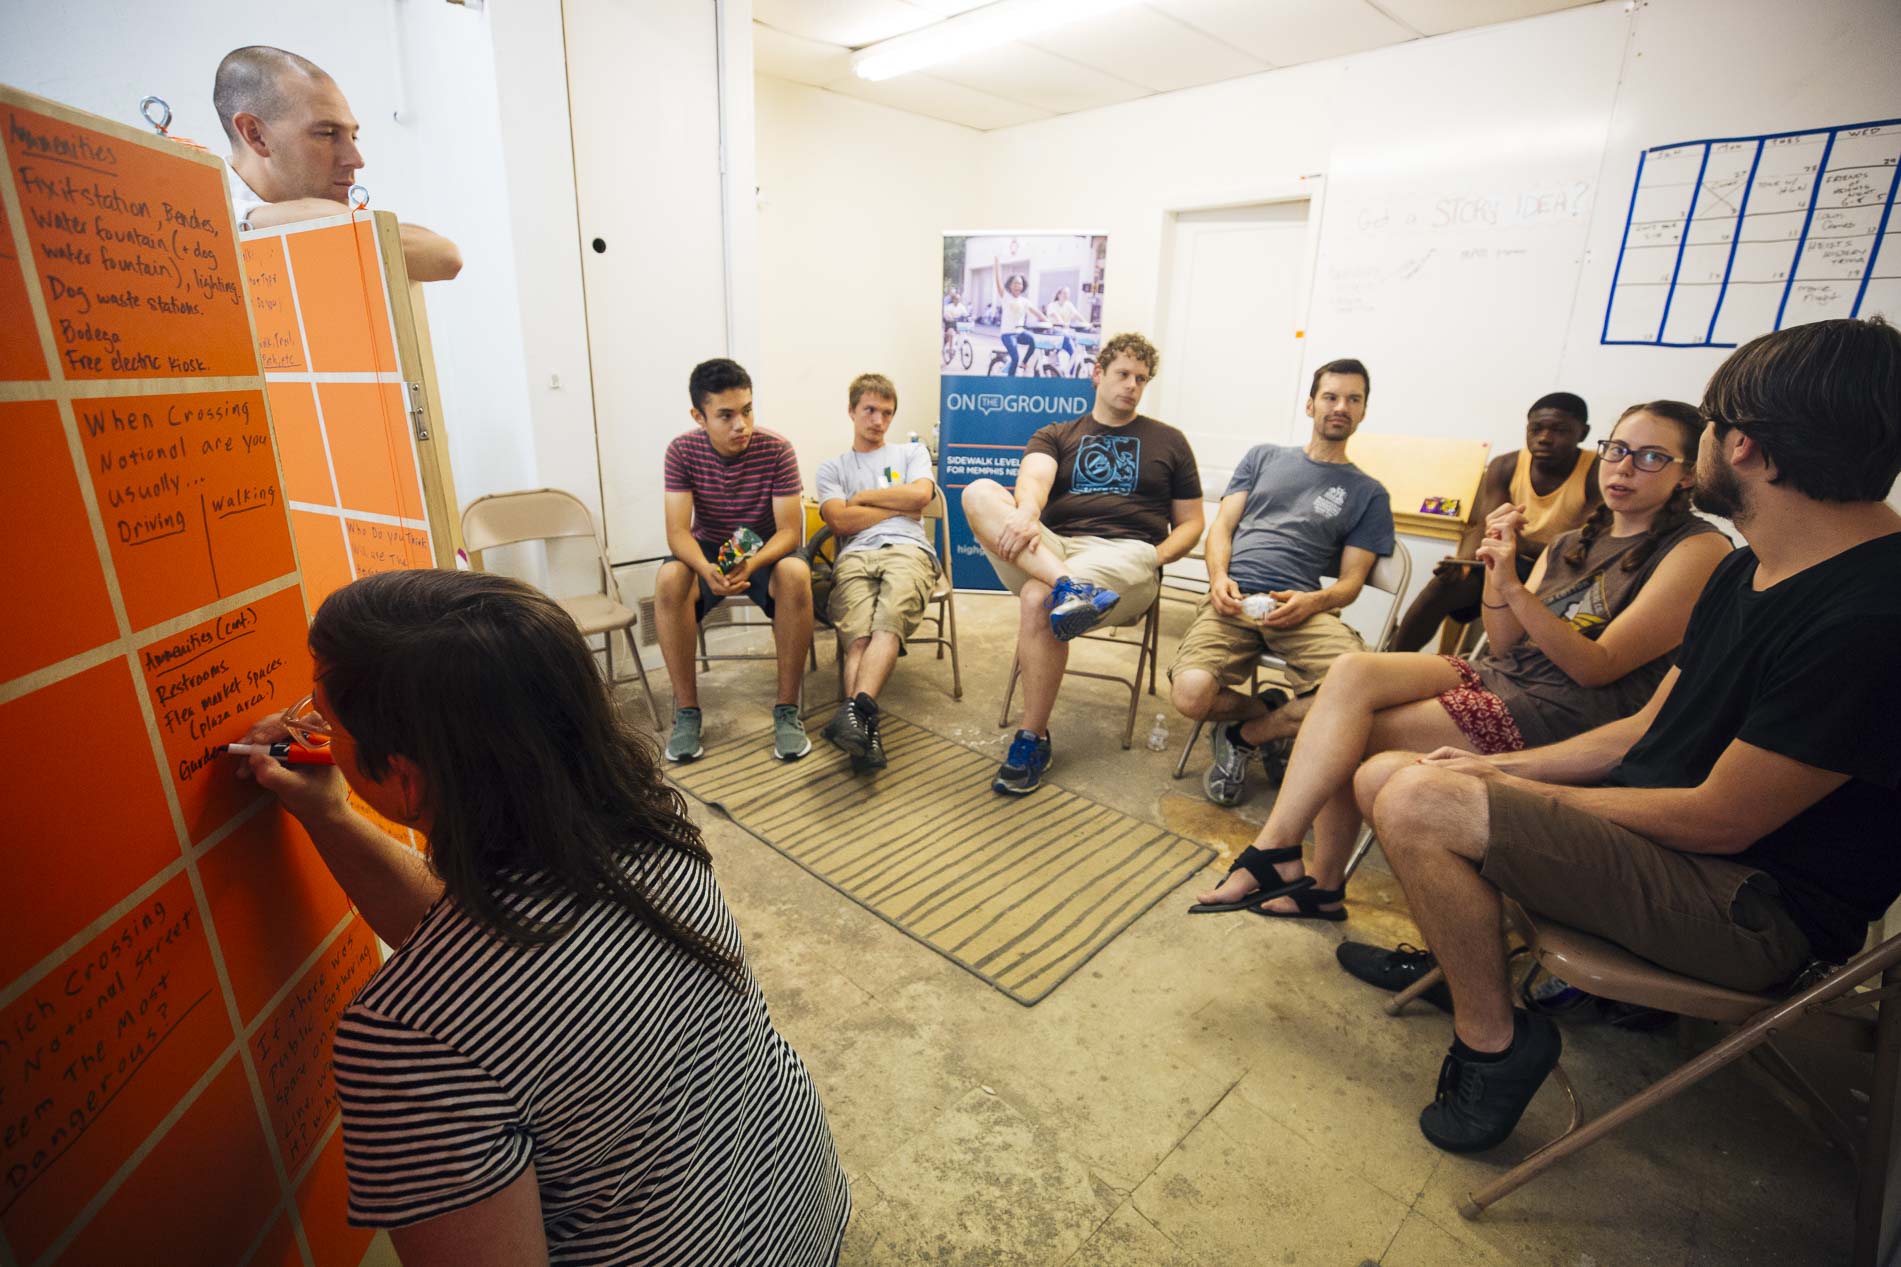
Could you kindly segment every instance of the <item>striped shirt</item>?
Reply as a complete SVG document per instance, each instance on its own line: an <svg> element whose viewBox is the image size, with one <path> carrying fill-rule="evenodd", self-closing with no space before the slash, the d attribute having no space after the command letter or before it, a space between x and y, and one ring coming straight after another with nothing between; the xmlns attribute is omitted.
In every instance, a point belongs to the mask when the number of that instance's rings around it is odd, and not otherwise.
<svg viewBox="0 0 1901 1267"><path fill-rule="evenodd" d="M799 496L803 487L795 454L789 442L776 433L757 427L747 448L736 458L725 458L715 450L705 431L699 428L674 438L667 447L664 463L664 487L668 492L689 491L693 499L692 536L704 544L719 545L744 526L768 540L776 530L771 502L774 497Z"/></svg>
<svg viewBox="0 0 1901 1267"><path fill-rule="evenodd" d="M445 896L363 988L340 1022L334 1049L352 1224L376 1227L405 1226L480 1202L535 1167L551 1262L566 1264L834 1264L850 1208L849 1190L814 1085L802 1061L775 1029L749 967L738 991L618 906L568 897L519 900L534 919L558 919L580 910L575 926L550 945L525 948L501 942ZM659 851L649 873L655 901L732 951L743 953L737 928L708 867L674 852Z"/></svg>

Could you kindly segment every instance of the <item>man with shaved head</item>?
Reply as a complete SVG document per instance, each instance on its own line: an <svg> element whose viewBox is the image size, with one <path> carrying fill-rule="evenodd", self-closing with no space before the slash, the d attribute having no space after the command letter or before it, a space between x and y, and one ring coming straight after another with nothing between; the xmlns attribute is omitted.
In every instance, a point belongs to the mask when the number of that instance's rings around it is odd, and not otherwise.
<svg viewBox="0 0 1901 1267"><path fill-rule="evenodd" d="M233 197L240 220L246 227L259 228L340 214L348 204L348 192L364 162L356 143L358 124L338 84L316 65L296 54L268 46L249 46L232 50L220 63L214 82L214 104L232 148ZM461 270L461 255L453 242L429 230L406 223L399 227L410 280L427 282L452 279Z"/></svg>

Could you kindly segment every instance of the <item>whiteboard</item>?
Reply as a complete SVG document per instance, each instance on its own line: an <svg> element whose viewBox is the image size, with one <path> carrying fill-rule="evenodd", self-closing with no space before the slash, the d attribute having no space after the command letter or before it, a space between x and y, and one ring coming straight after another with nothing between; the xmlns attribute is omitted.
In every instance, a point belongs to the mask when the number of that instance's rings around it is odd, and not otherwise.
<svg viewBox="0 0 1901 1267"><path fill-rule="evenodd" d="M1379 119L1334 151L1328 167L1308 322L1307 373L1335 357L1357 357L1372 373L1365 431L1480 440L1499 452L1522 447L1525 414L1532 401L1553 390L1583 390L1560 377L1561 360L1600 190L1604 139L1628 29L1626 17L1607 6L1566 16L1564 57L1550 57L1549 40L1533 22L1494 33L1483 63L1467 45L1447 44L1442 59L1387 60L1375 94L1386 106ZM1311 424L1296 416L1288 439L1304 440Z"/></svg>

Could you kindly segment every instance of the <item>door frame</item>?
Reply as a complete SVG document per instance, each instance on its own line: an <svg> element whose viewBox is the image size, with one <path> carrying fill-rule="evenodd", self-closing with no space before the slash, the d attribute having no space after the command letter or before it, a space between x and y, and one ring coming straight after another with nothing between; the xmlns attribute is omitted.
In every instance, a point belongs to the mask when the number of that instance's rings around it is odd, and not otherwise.
<svg viewBox="0 0 1901 1267"><path fill-rule="evenodd" d="M1294 337L1302 344L1301 364L1305 365L1304 344L1311 317L1311 302L1316 272L1326 185L1324 173L1312 173L1270 183L1197 193L1183 192L1167 198L1160 216L1157 273L1155 284L1156 305L1155 328L1165 338L1170 329L1176 232L1181 215L1261 205L1307 202L1304 267L1300 271L1294 306L1299 324Z"/></svg>

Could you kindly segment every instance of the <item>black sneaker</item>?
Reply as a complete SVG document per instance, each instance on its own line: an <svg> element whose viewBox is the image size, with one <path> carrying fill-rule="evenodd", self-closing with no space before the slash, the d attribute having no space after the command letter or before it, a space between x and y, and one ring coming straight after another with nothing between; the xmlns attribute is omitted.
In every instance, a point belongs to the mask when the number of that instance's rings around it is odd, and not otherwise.
<svg viewBox="0 0 1901 1267"><path fill-rule="evenodd" d="M1349 940L1336 946L1336 958L1342 968L1355 978L1384 990L1396 993L1416 983L1437 965L1433 953L1403 943L1391 950ZM1450 992L1444 981L1440 981L1419 996L1449 1014L1453 1009Z"/></svg>
<svg viewBox="0 0 1901 1267"><path fill-rule="evenodd" d="M1291 737L1267 741L1258 746L1258 752L1269 783L1278 788L1283 782L1295 739Z"/></svg>
<svg viewBox="0 0 1901 1267"><path fill-rule="evenodd" d="M843 751L855 758L862 758L867 751L869 729L863 716L854 700L843 700L839 705L833 718L821 732L822 736Z"/></svg>
<svg viewBox="0 0 1901 1267"><path fill-rule="evenodd" d="M886 768L887 761L878 724L874 715L868 727L866 750L862 756L853 756L851 765L854 773L864 773Z"/></svg>
<svg viewBox="0 0 1901 1267"><path fill-rule="evenodd" d="M1449 1052L1443 1063L1434 1102L1421 1111L1419 1122L1423 1135L1438 1148L1455 1153L1478 1152L1494 1147L1509 1137L1535 1093L1558 1062L1562 1044L1558 1029L1549 1017L1516 1010L1514 1043L1499 1060L1480 1062Z"/></svg>

